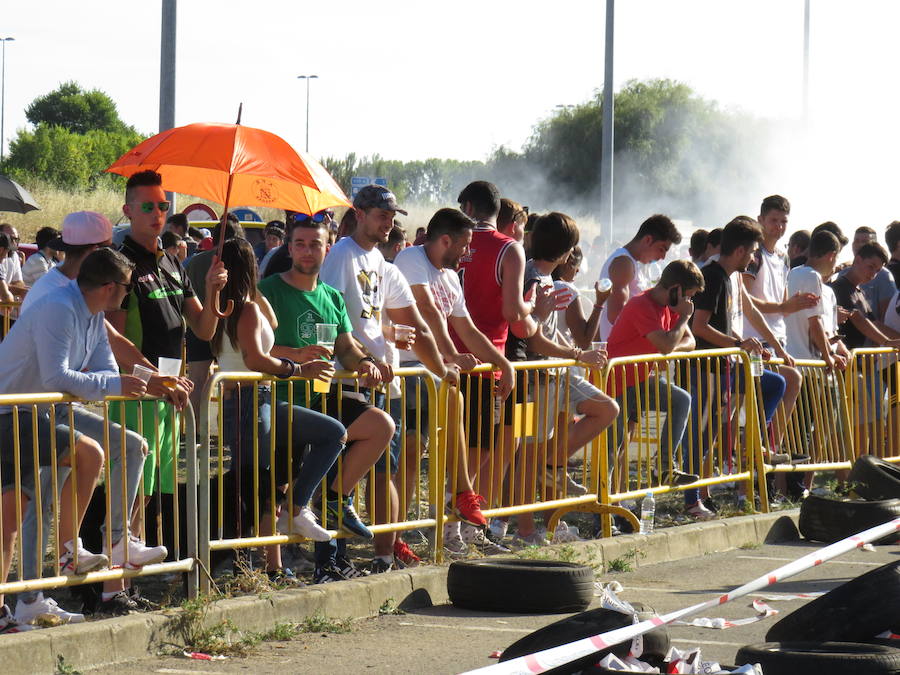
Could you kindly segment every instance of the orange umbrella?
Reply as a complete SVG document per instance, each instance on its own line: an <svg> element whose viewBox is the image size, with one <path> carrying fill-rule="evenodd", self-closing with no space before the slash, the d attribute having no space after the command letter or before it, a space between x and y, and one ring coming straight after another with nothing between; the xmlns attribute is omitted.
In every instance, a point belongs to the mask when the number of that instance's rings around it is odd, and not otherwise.
<svg viewBox="0 0 900 675"><path fill-rule="evenodd" d="M154 170L161 174L164 189L206 198L224 205L222 219L226 217L230 203L278 208L311 214L330 207L351 205L337 183L319 163L307 155L298 153L284 140L270 132L240 125L240 107L237 124L197 123L164 131L144 141L118 159L106 171L128 177L143 170ZM229 300L224 311L219 312L217 295L216 310L220 317L229 316L234 303ZM221 258L225 228L221 226L217 254Z"/></svg>
<svg viewBox="0 0 900 675"><path fill-rule="evenodd" d="M341 189L321 165L306 154L297 152L279 136L266 131L236 124L197 123L164 131L144 141L118 159L105 171L127 176L150 168L160 173L166 190L203 197L224 205L231 203L249 206L266 206L311 214L326 208L351 205Z"/></svg>

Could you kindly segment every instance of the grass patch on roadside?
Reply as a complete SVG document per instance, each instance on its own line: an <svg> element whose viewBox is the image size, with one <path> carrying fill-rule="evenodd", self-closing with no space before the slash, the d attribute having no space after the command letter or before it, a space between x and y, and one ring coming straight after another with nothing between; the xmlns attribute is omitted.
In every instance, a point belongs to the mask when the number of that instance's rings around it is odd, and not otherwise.
<svg viewBox="0 0 900 675"><path fill-rule="evenodd" d="M639 549L633 548L621 556L609 561L606 566L606 571L611 572L631 572L639 559L646 557L646 553Z"/></svg>

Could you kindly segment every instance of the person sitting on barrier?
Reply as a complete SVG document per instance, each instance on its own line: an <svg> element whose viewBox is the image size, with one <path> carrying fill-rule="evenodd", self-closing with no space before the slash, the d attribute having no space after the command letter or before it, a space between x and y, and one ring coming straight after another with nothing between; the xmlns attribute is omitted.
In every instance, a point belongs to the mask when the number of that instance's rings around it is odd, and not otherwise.
<svg viewBox="0 0 900 675"><path fill-rule="evenodd" d="M702 270L705 289L693 297L695 308L691 325L699 349L739 348L765 359L769 354L758 338L741 338L745 316L787 366L793 366L793 359L775 338L741 282L740 274L745 272L763 235L761 228L755 220L746 216L738 216L723 228L720 259L707 264ZM701 461L707 449L704 443L718 435L718 424L713 427L711 435L701 430L701 419L712 383L707 377L707 370L699 364L691 364L690 373L692 400L690 424L682 441L682 447L690 447L692 458L691 469L700 473ZM760 378L766 426L770 423L785 392L785 377L765 368ZM744 368L727 359L714 362L713 367L724 363L727 386L726 391L735 390L743 393L745 388ZM693 504L699 499L699 490L687 490L685 494L686 503Z"/></svg>
<svg viewBox="0 0 900 675"><path fill-rule="evenodd" d="M479 180L466 185L457 198L461 211L475 222L468 254L461 257L459 274L466 306L473 323L509 361L515 360L506 349L512 322L523 338L537 331L536 315L546 318L555 309L555 298L543 288L536 292L533 304L523 297L523 277L525 262L523 244L497 230L497 218L501 208L501 198L497 185ZM517 449L512 423L513 407L524 394L523 378L517 380L515 397L507 397L503 412L496 397L498 374L472 377L464 388L466 435L469 445L469 467L474 473L474 490L486 497L492 506L502 504L504 478ZM465 524L461 526L461 540L445 540L445 548L463 555L469 545L485 554L508 553L509 549L487 537L484 530ZM506 522L492 519L490 530L498 541L506 534ZM450 325L450 335L458 352L463 353L468 349ZM531 236L526 222L523 243ZM505 424L499 425L504 414Z"/></svg>
<svg viewBox="0 0 900 675"><path fill-rule="evenodd" d="M431 334L416 308L415 299L404 277L396 267L386 262L377 245L388 241L396 213L407 214L398 206L395 196L387 188L373 184L362 188L353 199L357 220L357 227L353 235L340 240L331 248L322 265L321 279L343 294L353 329L353 337L361 343L374 360L389 388L391 397L388 409L397 426L395 439L399 438L402 413L399 386L393 376L393 369L399 365L393 323L415 328L416 340L411 346L417 357L434 375L454 386L459 383L459 368L451 363L445 365ZM369 509L376 524L399 522L399 497L393 477L400 468L402 446L396 439L375 466L375 480L368 484ZM372 571L385 572L394 568L395 559L407 556L407 550L394 530L375 535ZM387 398L379 392L374 396L378 407L388 404ZM387 490L388 499L376 494L382 489Z"/></svg>
<svg viewBox="0 0 900 675"><path fill-rule="evenodd" d="M474 222L457 209L445 208L437 211L429 221L423 245L410 247L398 254L395 263L409 283L420 313L435 337L439 349L445 360L454 363L463 370L470 370L481 361L492 363L501 374L497 389L500 397L505 399L514 387L515 375L511 364L493 344L474 325L463 300L462 290L456 272L461 256L468 254ZM487 501L480 495L475 493L468 467L467 443L461 415L454 448L446 469L455 483L446 497L449 506L461 521L473 527L484 528L487 524L479 506ZM411 499L415 482L418 478L416 452L410 452L410 448L420 449L420 436L423 444L428 440L428 396L419 376L407 377L407 419L419 418L424 423L417 429L407 428L407 459L406 484L403 488L407 504ZM444 541L461 540L460 521L444 525ZM401 350L401 367L414 367L422 365L410 350ZM469 352L459 353L448 332L450 326ZM449 394L461 412L462 398L456 389ZM415 396L416 386L421 387L419 395Z"/></svg>
<svg viewBox="0 0 900 675"><path fill-rule="evenodd" d="M758 221L764 236L742 276L744 287L754 305L763 316L772 334L782 347L786 347L785 317L818 304L818 296L808 293L787 294L786 283L790 263L786 254L777 244L785 232L790 211L789 200L779 195L771 195L762 201ZM782 402L782 412L776 416L774 427L774 445L781 448L790 418L795 406L802 382L802 376L798 370L787 365L772 367L785 378L786 389ZM750 322L744 324L743 337L754 337L762 341L764 347L773 347ZM800 448L793 448L789 454L792 462L806 462L810 457ZM790 489L795 492L798 488L792 481Z"/></svg>
<svg viewBox="0 0 900 675"><path fill-rule="evenodd" d="M328 250L326 224L311 219L291 220L287 241L293 266L288 271L268 277L259 283L259 291L272 306L277 323L274 333L275 346L270 351L272 356L305 363L314 359L331 358L332 352L326 346L317 344L316 323L332 324L337 327L333 353L345 368L356 370L363 386L375 387L383 380L373 358L360 349L351 336L351 324L341 293L319 280L319 272ZM394 423L387 413L352 395L328 397L326 411L346 426L346 444L340 463L335 462L328 473L325 487L326 509L328 524L365 539L372 539L372 533L360 519L353 506L352 494L357 484L378 460L394 433ZM316 566L313 579L317 583L324 583L362 576L346 555L346 538L315 544ZM293 403L315 408L321 406L319 393L307 399L305 387L297 383L293 388ZM286 398L286 389L282 388L276 392Z"/></svg>
<svg viewBox="0 0 900 675"><path fill-rule="evenodd" d="M608 350L609 358L614 358L656 353L689 352L695 349L695 340L688 326L694 307L691 299L704 289L704 278L698 267L692 262L679 260L667 264L656 286L630 299L623 309L610 335ZM687 485L700 479L698 475L681 471L681 444L690 414L691 395L683 388L671 383L662 364L617 366L610 375L608 385L623 413L617 417L615 431L607 433L607 445L611 472L622 444L626 417L631 419L640 409L647 417L655 410L667 413L665 421L658 434L660 444L658 453L663 483L673 486ZM687 505L689 514L704 520L712 515L698 499ZM627 485L614 490L630 489Z"/></svg>
<svg viewBox="0 0 900 675"><path fill-rule="evenodd" d="M609 299L604 306L600 321L600 340L607 340L613 326L628 299L649 288L651 283L643 269L643 265L664 259L672 244L678 245L681 241L681 236L671 219L664 215L656 214L644 221L631 241L611 254L602 266L598 281L608 277L612 283L612 290Z"/></svg>
<svg viewBox="0 0 900 675"><path fill-rule="evenodd" d="M541 399L537 403L537 437L527 441L519 469L523 471L526 490L536 480L544 501L586 494L588 489L570 478L567 469L568 460L574 453L588 444L614 422L619 412L619 406L614 401L573 370L558 372L549 370L536 373ZM575 221L565 213L551 212L536 219L532 235L532 259L525 265L524 280L526 293L534 286L552 287L552 271L569 256L580 235ZM602 367L606 362L606 354L598 350L583 350L568 343L558 332L557 312L553 311L541 324L538 331L525 341L528 360L540 360L550 358L573 359L594 368ZM542 543L531 513L525 513L518 516L517 541L526 544ZM547 438L547 451L537 477L532 475L539 444ZM524 504L534 502L536 495L526 493L518 495L517 503ZM519 477L514 477L515 484L523 484Z"/></svg>
<svg viewBox="0 0 900 675"><path fill-rule="evenodd" d="M90 254L80 269L77 282L37 301L29 311L24 313L0 347L0 390L7 394L17 393L60 392L95 402L111 395L142 396L147 385L138 377L119 374L108 342L103 313L115 309L131 285L132 266L124 257L108 248ZM110 557L85 550L77 533L105 460L99 444L104 438L104 418L77 405L57 405L55 422L46 409L38 412L38 450L41 467L52 464L50 435L55 427L57 452L65 465L76 465L63 488L60 506L59 539L64 540L72 533L72 538L64 544L59 564L61 574L82 574L109 564ZM109 434L111 470L112 510L107 521L111 526L106 542L113 542L112 563L138 566L163 559L167 554L165 547L149 548L129 534L130 509L137 494L147 444L135 433L126 433L125 459L121 450L122 429L110 423ZM32 438L31 411L19 413L21 476L33 481L36 467L30 466ZM42 613L58 614L62 610L39 593L34 598L20 595L15 616L25 622ZM2 471L4 478L4 520L17 512L13 502L7 502L15 473L13 467L5 463ZM13 414L3 414L1 437L5 446L4 460L12 460ZM4 540L4 579L12 551ZM24 569L25 579L38 577L37 561L32 569ZM21 486L26 495L33 496L33 482ZM38 541L25 541L23 547L35 549ZM68 456L65 451L72 437L75 444ZM131 467L124 476L123 462ZM4 523L4 533L9 534L9 523ZM123 492L126 511L122 510Z"/></svg>
<svg viewBox="0 0 900 675"><path fill-rule="evenodd" d="M258 397L253 396L253 387L226 382L224 389L225 440L246 472L245 484L252 484L252 478L258 467L270 475L274 473L279 494L269 495L269 480L259 477L260 501L266 505L259 527L263 537L275 534L275 505L281 503L288 483L292 484L292 510L290 514L283 506L277 529L286 534L295 533L315 541L328 541L332 537L319 524L308 505L316 489L344 448L346 430L340 422L322 413L289 403L285 385L276 388L275 407L275 430L272 429L272 400L268 387L258 387ZM249 243L240 237L225 242L222 259L229 272L229 279L222 292L222 301L234 301L234 312L220 323L210 345L218 361L220 371L257 371L285 378L296 375L329 381L334 370L329 361L315 359L299 364L291 359L271 355L275 340L273 329L278 326L273 310L265 298L258 294L255 256ZM291 576L282 569L280 547L276 545L267 549L266 570L270 577ZM270 438L275 433L274 462L270 454ZM241 494L248 492L240 485Z"/></svg>
<svg viewBox="0 0 900 675"><path fill-rule="evenodd" d="M847 268L845 273L829 284L834 292L838 306L850 313L850 318L842 325L843 341L849 350L872 346L900 348L900 333L886 326L882 320L883 314L877 314L861 288L875 279L888 260L887 252L877 243L869 242L856 249L852 264ZM883 359L876 355L857 358L858 371L856 387L857 410L854 416L856 433L859 434L857 449L862 454L876 450L881 444L876 432L879 421L884 419L883 401L886 387L880 370L884 367Z"/></svg>

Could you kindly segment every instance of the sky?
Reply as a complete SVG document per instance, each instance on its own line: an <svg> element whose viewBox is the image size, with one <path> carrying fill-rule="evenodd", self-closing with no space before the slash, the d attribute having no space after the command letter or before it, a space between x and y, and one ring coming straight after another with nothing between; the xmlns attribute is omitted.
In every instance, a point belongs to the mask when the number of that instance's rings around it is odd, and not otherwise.
<svg viewBox="0 0 900 675"><path fill-rule="evenodd" d="M234 121L239 102L243 102L243 123L276 132L298 148L304 148L306 84L295 76L311 73L310 151L316 156L371 155L403 160L429 158L485 159L497 145L520 149L537 121L552 114L556 106L585 102L603 83L605 1L599 0L487 0L444 3L398 0L338 2L183 0L178 5L176 125L205 121ZM780 182L771 191L789 192L809 203L800 210L810 220L828 209L810 206L813 197L858 192L826 215L858 213L862 201L867 218L887 217L887 194L893 190L893 155L899 147L895 115L900 106L894 33L900 22L900 3L883 0L811 0L810 134L802 147L785 142L784 166L772 167ZM616 3L615 88L632 79L673 78L727 108L784 121L801 119L803 0L620 0ZM27 123L24 112L29 102L68 80L107 92L117 104L121 118L145 134L157 131L161 3L143 2L34 0L6 3L0 21L0 37L15 37L6 47L5 142ZM797 167L796 153L808 155L809 162ZM845 175L853 174L859 182L848 186Z"/></svg>

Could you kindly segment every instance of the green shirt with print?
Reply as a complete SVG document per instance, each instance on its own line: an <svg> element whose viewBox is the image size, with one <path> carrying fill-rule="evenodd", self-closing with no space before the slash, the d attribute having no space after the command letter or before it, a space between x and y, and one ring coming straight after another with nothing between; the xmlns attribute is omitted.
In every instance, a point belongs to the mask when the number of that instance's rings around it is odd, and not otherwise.
<svg viewBox="0 0 900 675"><path fill-rule="evenodd" d="M274 310L278 325L274 332L276 345L299 348L317 343L316 323L337 324L337 334L352 333L352 327L341 292L319 281L314 291L303 291L285 282L279 273L263 279L257 287L269 302ZM306 406L306 385L299 381L293 385L293 403ZM288 388L286 383L277 383L275 397L282 400L288 400ZM313 393L309 407L319 408L319 394Z"/></svg>

